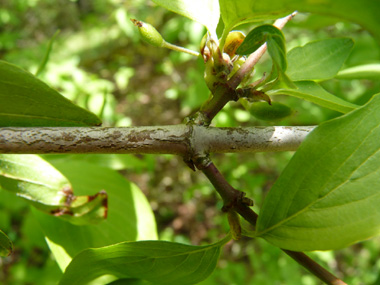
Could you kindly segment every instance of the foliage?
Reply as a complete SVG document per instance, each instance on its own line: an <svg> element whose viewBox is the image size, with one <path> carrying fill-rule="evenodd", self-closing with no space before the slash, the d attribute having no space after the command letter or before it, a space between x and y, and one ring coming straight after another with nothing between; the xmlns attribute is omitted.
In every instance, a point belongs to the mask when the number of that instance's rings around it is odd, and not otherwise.
<svg viewBox="0 0 380 285"><path fill-rule="evenodd" d="M245 284L272 284L277 282L317 284L315 280L303 274L293 262L282 255L277 247L294 250L328 250L342 248L377 235L379 230L377 204L379 96L373 96L379 89L379 10L375 1L328 1L322 4L291 0L283 1L153 1L169 10L189 18L177 17L150 3L147 10L145 1L59 1L57 5L44 0L36 1L5 1L5 8L0 10L0 46L1 56L5 61L0 62L0 127L71 126L114 126L174 124L198 110L207 112L207 102L224 95L218 87L233 79L248 57L266 42L269 55L244 77L240 85L240 103L231 102L218 112L213 122L216 126L262 125L260 120L286 125L318 124L290 161L291 154L267 154L214 156L221 171L232 185L255 199L254 210L260 213L254 239L243 238L237 242L229 243L227 218L216 211L223 206L205 180L178 166L182 161L170 156L88 155L0 155L0 253L8 256L13 246L18 254L2 258L1 282L54 284L62 277L61 284L81 284L95 279L100 284L123 282L133 284ZM339 251L309 253L314 259L339 272L351 284L374 283L380 275L376 257L380 247L378 237ZM139 42L140 35L128 18L144 19L161 32L164 40L196 51L206 30L201 25L208 30L202 54L194 61L189 54L171 53ZM230 58L218 54L233 28L248 32L245 40ZM299 14L281 31L268 21L289 14L295 10L317 14ZM252 236L249 226L242 221L242 235ZM60 271L51 258L43 237L59 266ZM346 20L360 24L367 32ZM38 79L23 68L40 75ZM205 65L205 83L202 73Z"/></svg>

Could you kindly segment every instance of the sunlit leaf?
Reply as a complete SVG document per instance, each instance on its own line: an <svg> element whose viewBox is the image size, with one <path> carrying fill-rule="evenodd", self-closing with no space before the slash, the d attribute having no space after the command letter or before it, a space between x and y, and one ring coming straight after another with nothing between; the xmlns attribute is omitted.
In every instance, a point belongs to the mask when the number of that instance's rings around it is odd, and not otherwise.
<svg viewBox="0 0 380 285"><path fill-rule="evenodd" d="M373 34L380 44L380 11L378 1L368 0L359 1L355 0L335 0L313 1L289 0L274 0L270 1L264 0L244 0L238 1L220 0L220 7L221 15L227 30L231 29L237 25L244 23L278 18L289 14L295 11L316 13L323 15L332 16L351 21L361 25Z"/></svg>
<svg viewBox="0 0 380 285"><path fill-rule="evenodd" d="M126 242L102 248L85 250L78 254L68 266L59 285L66 285L85 284L104 274L111 274L123 278L134 278L146 280L156 284L196 284L209 276L215 268L220 252L221 247L231 238L227 238L217 243L206 246L194 246L162 241L154 241Z"/></svg>
<svg viewBox="0 0 380 285"><path fill-rule="evenodd" d="M267 92L268 95L288 95L307 100L323 107L343 113L346 113L358 107L358 105L353 104L346 101L340 98L335 96L324 89L318 84L312 81L298 81L294 83L297 89L282 89L272 90Z"/></svg>
<svg viewBox="0 0 380 285"><path fill-rule="evenodd" d="M353 40L346 38L339 38L335 39L329 39L317 41L309 43L304 46L295 48L290 51L287 56L288 64L287 75L293 80L323 80L333 78L338 72L347 58L353 46Z"/></svg>
<svg viewBox="0 0 380 285"><path fill-rule="evenodd" d="M8 256L12 253L13 249L13 245L9 238L4 232L0 230L0 256Z"/></svg>
<svg viewBox="0 0 380 285"><path fill-rule="evenodd" d="M81 251L88 248L101 247L125 241L145 240L148 239L153 240L157 238L155 219L151 208L145 196L137 186L127 180L117 172L108 168L99 166L93 163L77 161L71 162L67 160L54 160L51 163L70 180L77 194L82 195L87 195L93 192L93 189L106 189L108 196L108 215L106 220L101 223L97 224L82 226L78 226L39 212L34 211L37 218L47 238L49 246L61 268L64 270L73 257Z"/></svg>
<svg viewBox="0 0 380 285"><path fill-rule="evenodd" d="M92 196L75 196L70 183L63 175L47 162L35 155L22 155L0 154L0 188L11 192L16 195L25 199L31 204L40 210L51 215L64 219L76 224L81 224L96 223L102 221L107 215L107 195L103 190Z"/></svg>
<svg viewBox="0 0 380 285"><path fill-rule="evenodd" d="M33 126L85 126L100 125L101 121L92 113L77 106L31 74L10 63L0 61L0 127L15 126L22 126L26 127Z"/></svg>
<svg viewBox="0 0 380 285"><path fill-rule="evenodd" d="M376 63L372 64L366 64L348 68L340 71L335 77L335 78L342 79L366 79L379 80L380 78L380 65L379 63Z"/></svg>
<svg viewBox="0 0 380 285"><path fill-rule="evenodd" d="M202 24L209 30L211 34L216 34L216 28L218 24L220 16L219 5L219 0L194 0L190 1L184 0L152 0L157 4L171 11L189 18Z"/></svg>
<svg viewBox="0 0 380 285"><path fill-rule="evenodd" d="M309 134L269 193L260 212L257 228L257 235L277 246L282 248L299 251L312 250L328 250L344 247L356 242L367 239L380 233L380 178L380 95L376 95L368 104L348 114L322 124Z"/></svg>

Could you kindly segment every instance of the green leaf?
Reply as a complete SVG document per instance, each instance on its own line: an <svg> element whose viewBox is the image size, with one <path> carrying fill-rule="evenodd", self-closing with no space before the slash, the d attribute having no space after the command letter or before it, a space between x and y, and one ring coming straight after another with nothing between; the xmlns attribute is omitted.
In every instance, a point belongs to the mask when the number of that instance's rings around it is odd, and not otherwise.
<svg viewBox="0 0 380 285"><path fill-rule="evenodd" d="M380 65L379 63L376 63L372 64L366 64L348 68L340 71L335 77L335 78L342 79L366 79L379 80L380 76Z"/></svg>
<svg viewBox="0 0 380 285"><path fill-rule="evenodd" d="M9 256L13 251L13 245L9 238L8 237L4 232L0 230L0 256Z"/></svg>
<svg viewBox="0 0 380 285"><path fill-rule="evenodd" d="M220 16L219 5L219 0L194 0L190 1L184 0L153 0L156 4L161 6L169 10L198 22L205 26L212 35L216 35L216 28L218 24Z"/></svg>
<svg viewBox="0 0 380 285"><path fill-rule="evenodd" d="M230 240L229 235L226 239L214 244L206 246L195 246L163 241L152 241L126 242L106 247L95 249L87 249L78 254L68 266L59 285L66 285L85 284L105 274L111 274L123 278L136 278L146 280L156 284L195 284L205 279L211 274L215 267L220 254L221 247Z"/></svg>
<svg viewBox="0 0 380 285"><path fill-rule="evenodd" d="M287 15L295 11L316 13L318 14L336 17L354 22L362 26L374 35L380 44L380 11L378 1L368 0L359 1L355 0L330 0L318 1L284 0L244 0L238 1L220 0L220 7L221 15L227 31L238 25L243 23L274 19Z"/></svg>
<svg viewBox="0 0 380 285"><path fill-rule="evenodd" d="M360 106L348 102L328 92L324 89L318 84L312 81L298 81L294 83L297 89L283 89L271 90L266 93L269 95L288 95L307 100L323 107L343 113L347 113Z"/></svg>
<svg viewBox="0 0 380 285"><path fill-rule="evenodd" d="M353 46L353 40L346 38L338 38L336 39L329 39L317 41L309 43L304 46L292 49L287 55L288 63L287 75L293 80L323 80L333 78L339 71L350 53Z"/></svg>
<svg viewBox="0 0 380 285"><path fill-rule="evenodd" d="M286 12L282 11L278 11L274 9L269 12L259 13L255 9L255 2L261 2L250 0L251 1L244 0L240 1L220 0L220 12L225 26L225 30L229 31L238 25L245 23L253 22L257 22L270 19L274 19L280 16L285 16Z"/></svg>
<svg viewBox="0 0 380 285"><path fill-rule="evenodd" d="M101 121L92 113L75 105L56 91L29 73L12 64L0 60L0 127L21 126L25 127L34 126L87 126L100 125Z"/></svg>
<svg viewBox="0 0 380 285"><path fill-rule="evenodd" d="M36 211L34 213L39 221L48 241L49 246L62 270L64 270L73 257L81 251L91 247L100 247L126 241L131 241L147 239L157 239L155 219L151 208L145 196L137 186L127 180L116 171L90 163L77 161L72 162L68 161L53 161L53 165L68 178L79 195L87 195L95 189L106 189L108 196L108 215L106 220L102 223L83 226L78 226Z"/></svg>
<svg viewBox="0 0 380 285"><path fill-rule="evenodd" d="M242 43L236 51L237 54L242 55L247 55L252 53L258 49L261 45L268 41L270 41L268 44L268 51L272 57L273 53L279 50L285 55L285 40L282 31L272 25L263 25L258 27L257 27L248 33L246 37ZM286 57L285 59L285 67L286 65ZM279 59L280 63L283 59Z"/></svg>
<svg viewBox="0 0 380 285"><path fill-rule="evenodd" d="M275 121L283 119L289 116L293 113L291 108L281 103L277 102L272 102L270 106L267 102L255 102L254 104L253 102L249 108L249 111L255 118L266 121Z"/></svg>
<svg viewBox="0 0 380 285"><path fill-rule="evenodd" d="M35 76L37 77L42 73L46 66L48 62L53 45L54 42L60 31L58 29L54 34L50 40L48 44L48 47L45 54L43 59L41 63L36 72Z"/></svg>
<svg viewBox="0 0 380 285"><path fill-rule="evenodd" d="M257 236L261 237L278 247L298 251L338 249L380 234L380 211L379 207L380 199L380 150L379 146L380 130L380 94L375 96L368 104L348 114L324 123L317 127L304 141L269 193L260 212L257 227Z"/></svg>
<svg viewBox="0 0 380 285"><path fill-rule="evenodd" d="M52 166L41 158L35 155L20 155L0 154L0 188L7 190L18 196L23 198L38 209L44 212L64 219L76 224L81 224L96 223L103 220L107 214L107 195L103 190L92 196L74 196L72 188L68 180L58 171Z"/></svg>

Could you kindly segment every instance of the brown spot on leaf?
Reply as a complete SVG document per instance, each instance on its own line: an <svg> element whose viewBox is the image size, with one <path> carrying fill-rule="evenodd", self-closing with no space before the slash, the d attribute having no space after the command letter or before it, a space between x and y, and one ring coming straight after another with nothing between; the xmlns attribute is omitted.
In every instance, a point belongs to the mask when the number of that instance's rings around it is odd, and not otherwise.
<svg viewBox="0 0 380 285"><path fill-rule="evenodd" d="M54 209L50 211L50 213L51 215L56 216L69 215L73 216L73 212L66 208L56 208L58 209Z"/></svg>

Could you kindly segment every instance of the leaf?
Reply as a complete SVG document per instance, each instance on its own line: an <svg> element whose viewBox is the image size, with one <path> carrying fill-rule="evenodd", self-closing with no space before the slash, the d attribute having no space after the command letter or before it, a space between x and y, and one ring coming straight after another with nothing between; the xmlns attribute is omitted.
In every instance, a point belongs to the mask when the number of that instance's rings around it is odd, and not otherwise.
<svg viewBox="0 0 380 285"><path fill-rule="evenodd" d="M54 34L50 40L48 44L48 47L45 54L43 59L41 63L36 72L35 76L37 77L42 73L46 66L48 62L53 45L54 42L60 31L58 29Z"/></svg>
<svg viewBox="0 0 380 285"><path fill-rule="evenodd" d="M41 211L67 220L76 224L82 224L95 223L103 220L107 215L107 195L103 190L92 196L74 196L72 188L69 182L63 175L47 162L35 155L18 155L0 154L0 188L7 190L24 199Z"/></svg>
<svg viewBox="0 0 380 285"><path fill-rule="evenodd" d="M39 221L48 241L49 246L55 257L61 269L64 270L73 257L81 251L91 247L100 247L126 241L127 240L131 241L147 239L157 239L155 219L151 208L143 193L132 183L126 180L116 171L90 163L77 161L72 162L68 161L56 161L52 164L68 178L79 195L87 195L95 189L107 189L109 209L108 207L108 218L102 223L83 226L77 226L34 210L34 213Z"/></svg>
<svg viewBox="0 0 380 285"><path fill-rule="evenodd" d="M218 24L220 16L219 5L219 0L194 0L190 1L182 0L153 0L156 4L161 6L169 10L198 22L206 27L212 35L216 35L216 28Z"/></svg>
<svg viewBox="0 0 380 285"><path fill-rule="evenodd" d="M374 36L380 44L380 10L378 5L378 1L368 0L359 1L355 0L334 0L312 1L290 0L274 0L270 1L264 0L244 0L238 1L220 0L220 7L221 15L227 31L238 25L249 22L254 22L271 19L275 19L289 14L295 11L316 13L318 14L336 17L354 22L362 26L374 35Z"/></svg>
<svg viewBox="0 0 380 285"><path fill-rule="evenodd" d="M255 118L266 121L276 121L281 120L291 115L293 112L291 108L281 103L277 102L272 102L270 106L267 102L258 102L251 104L249 108L249 111Z"/></svg>
<svg viewBox="0 0 380 285"><path fill-rule="evenodd" d="M13 251L13 245L9 238L4 232L0 230L0 256L9 256Z"/></svg>
<svg viewBox="0 0 380 285"><path fill-rule="evenodd" d="M87 249L78 254L68 266L59 284L66 285L85 284L105 274L111 274L123 278L136 278L146 280L156 284L195 284L205 279L211 274L215 267L220 254L221 247L230 240L229 235L227 238L214 244L206 246L195 246L169 242L165 241L153 241L125 242L118 244L96 249Z"/></svg>
<svg viewBox="0 0 380 285"><path fill-rule="evenodd" d="M260 212L257 227L257 236L264 238L269 242L279 247L295 251L326 250L341 248L356 242L370 238L380 233L380 210L378 206L380 202L380 141L380 94L375 96L368 104L346 115L321 124L314 131L309 134L270 191Z"/></svg>
<svg viewBox="0 0 380 285"><path fill-rule="evenodd" d="M341 68L351 51L353 46L353 40L346 38L339 38L335 39L329 39L317 41L309 43L302 47L297 47L291 50L287 55L288 63L287 75L293 80L324 80L333 78Z"/></svg>
<svg viewBox="0 0 380 285"><path fill-rule="evenodd" d="M266 93L269 95L288 95L307 100L323 107L343 113L347 113L360 106L348 102L328 92L324 89L318 84L312 81L297 81L293 83L298 89L283 89L271 90Z"/></svg>
<svg viewBox="0 0 380 285"><path fill-rule="evenodd" d="M9 127L13 126L17 127L42 126L86 126L101 125L100 119L88 111L77 106L31 74L10 63L0 61L0 127Z"/></svg>
<svg viewBox="0 0 380 285"><path fill-rule="evenodd" d="M366 79L379 80L380 76L380 65L379 63L376 63L372 64L368 64L351 67L340 71L335 77L335 78L342 79Z"/></svg>
<svg viewBox="0 0 380 285"><path fill-rule="evenodd" d="M285 39L283 33L277 28L272 25L263 25L258 27L257 27L248 33L245 39L236 51L237 54L242 55L247 55L252 53L257 50L260 46L266 42L268 42L268 51L272 58L276 62L286 71L285 43Z"/></svg>
<svg viewBox="0 0 380 285"><path fill-rule="evenodd" d="M280 16L285 16L287 12L273 10L269 13L256 13L254 10L254 6L255 4L253 0L249 1L245 0L241 1L219 0L220 6L220 12L225 26L225 30L229 31L238 25L251 22L257 22L270 19L274 19Z"/></svg>

